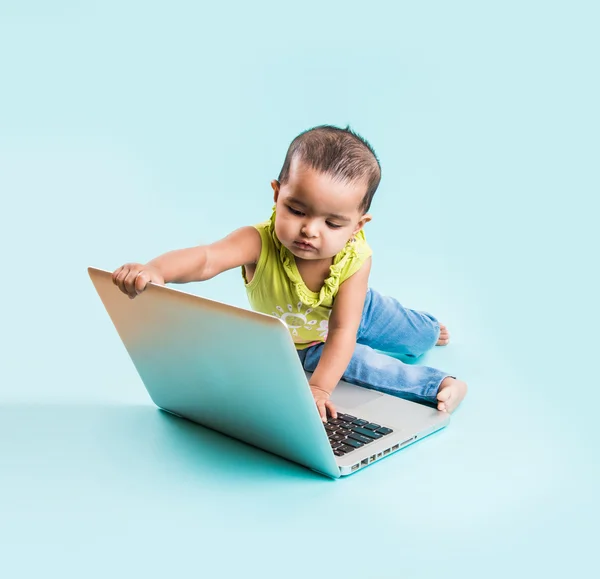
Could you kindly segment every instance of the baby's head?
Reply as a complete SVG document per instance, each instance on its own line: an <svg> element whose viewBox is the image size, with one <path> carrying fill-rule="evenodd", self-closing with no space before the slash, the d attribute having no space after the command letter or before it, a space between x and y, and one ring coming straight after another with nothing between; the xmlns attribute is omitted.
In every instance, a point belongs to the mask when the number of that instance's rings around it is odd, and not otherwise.
<svg viewBox="0 0 600 579"><path fill-rule="evenodd" d="M372 217L367 213L381 177L381 169L374 151L369 143L349 128L343 129L325 125L305 131L295 138L290 145L278 180L272 181L276 206L275 232L281 243L297 257L309 260L330 258L336 255L345 245Z"/></svg>

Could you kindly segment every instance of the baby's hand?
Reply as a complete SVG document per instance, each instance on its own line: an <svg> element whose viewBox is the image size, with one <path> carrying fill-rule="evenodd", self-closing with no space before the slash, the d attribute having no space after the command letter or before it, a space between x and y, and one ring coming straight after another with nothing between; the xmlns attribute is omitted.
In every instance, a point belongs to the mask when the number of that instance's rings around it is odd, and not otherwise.
<svg viewBox="0 0 600 579"><path fill-rule="evenodd" d="M164 278L158 269L152 266L133 263L129 263L122 266L113 272L112 277L113 282L122 292L126 294L132 299L145 290L148 283L152 282L160 285L164 285Z"/></svg>
<svg viewBox="0 0 600 579"><path fill-rule="evenodd" d="M310 386L311 392L314 398L321 418L324 423L327 423L327 411L333 419L337 418L337 413L334 405L330 399L330 393L312 384Z"/></svg>

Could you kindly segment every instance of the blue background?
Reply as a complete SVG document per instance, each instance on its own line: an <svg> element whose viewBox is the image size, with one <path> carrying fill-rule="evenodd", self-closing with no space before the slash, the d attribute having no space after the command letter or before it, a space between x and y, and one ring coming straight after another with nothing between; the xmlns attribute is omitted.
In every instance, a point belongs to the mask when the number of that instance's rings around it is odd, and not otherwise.
<svg viewBox="0 0 600 579"><path fill-rule="evenodd" d="M0 2L0 145L2 345L0 383L0 573L3 577L250 576L325 577L340 569L349 577L477 577L594 575L598 518L597 341L599 322L597 295L600 102L598 4L592 1L418 2L230 2L218 4L187 1L13 2ZM87 265L113 269L127 261L145 261L167 250L213 241L237 227L266 219L272 206L270 180L277 177L289 143L301 130L323 123L350 125L373 143L384 169L367 233L375 253L371 285L411 307L430 311L450 327L451 345L428 353L423 362L451 372L469 382L470 393L446 430L344 481L330 482L302 468L202 428L162 414L151 403L88 278ZM238 305L247 305L239 270L186 290Z"/></svg>

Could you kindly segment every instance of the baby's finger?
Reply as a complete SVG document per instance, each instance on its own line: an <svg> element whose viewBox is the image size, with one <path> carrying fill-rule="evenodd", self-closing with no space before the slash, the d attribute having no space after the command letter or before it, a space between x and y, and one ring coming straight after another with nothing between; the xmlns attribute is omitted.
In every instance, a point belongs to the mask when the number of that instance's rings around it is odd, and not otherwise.
<svg viewBox="0 0 600 579"><path fill-rule="evenodd" d="M145 271L140 271L136 277L134 281L134 289L137 295L138 294L142 293L145 289L149 281L149 276Z"/></svg>
<svg viewBox="0 0 600 579"><path fill-rule="evenodd" d="M326 407L329 411L330 416L334 419L337 419L337 412L335 408L335 405L329 400L328 399L325 403Z"/></svg>
<svg viewBox="0 0 600 579"><path fill-rule="evenodd" d="M325 423L327 422L327 415L325 403L322 401L318 401L317 403L317 407L322 421Z"/></svg>
<svg viewBox="0 0 600 579"><path fill-rule="evenodd" d="M125 279L124 284L126 292L129 296L133 298L137 295L135 288L135 282L137 277L140 272L139 268L131 268Z"/></svg>
<svg viewBox="0 0 600 579"><path fill-rule="evenodd" d="M120 268L120 272L117 274L115 282L117 286L123 293L127 293L127 291L124 284L126 276L127 276L129 272L129 268L125 265Z"/></svg>
<svg viewBox="0 0 600 579"><path fill-rule="evenodd" d="M123 266L122 266L118 268L112 273L112 280L115 285L118 285L117 280L119 276L123 269Z"/></svg>

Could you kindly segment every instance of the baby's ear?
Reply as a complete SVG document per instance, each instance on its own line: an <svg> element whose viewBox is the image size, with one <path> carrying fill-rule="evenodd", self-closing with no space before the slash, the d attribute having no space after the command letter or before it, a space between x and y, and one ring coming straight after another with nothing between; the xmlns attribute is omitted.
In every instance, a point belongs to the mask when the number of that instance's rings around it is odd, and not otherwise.
<svg viewBox="0 0 600 579"><path fill-rule="evenodd" d="M359 221L353 233L354 234L355 234L363 228L366 223L370 222L372 218L370 214L364 214Z"/></svg>
<svg viewBox="0 0 600 579"><path fill-rule="evenodd" d="M277 203L277 201L279 194L280 188L280 184L278 180L272 180L271 182L271 186L274 192L274 202Z"/></svg>

